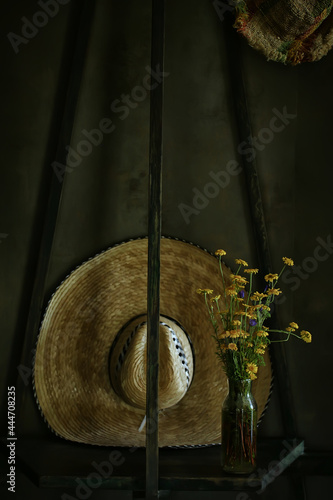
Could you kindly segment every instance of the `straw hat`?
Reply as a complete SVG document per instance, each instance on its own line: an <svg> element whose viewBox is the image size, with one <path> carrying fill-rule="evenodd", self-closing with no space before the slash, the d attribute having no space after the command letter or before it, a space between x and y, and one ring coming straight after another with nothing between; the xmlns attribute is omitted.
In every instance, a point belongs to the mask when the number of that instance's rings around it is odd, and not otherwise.
<svg viewBox="0 0 333 500"><path fill-rule="evenodd" d="M295 65L305 62L317 61L327 54L333 44L333 16L332 11L333 1L320 2L313 0L280 0L272 2L267 0L238 0L234 2L236 9L236 18L235 27L248 41L250 45L264 54L268 59L287 64Z"/></svg>
<svg viewBox="0 0 333 500"><path fill-rule="evenodd" d="M147 329L146 324L147 290L147 239L137 239L115 246L92 258L74 270L56 290L49 303L40 329L34 363L34 383L35 397L46 422L56 434L69 440L96 445L119 446L145 446L146 350ZM221 405L228 391L227 380L215 353L215 342L211 335L213 331L203 300L196 292L197 286L207 286L219 290L221 283L217 259L206 251L192 244L177 240L162 238L161 246L159 408L159 446L199 446L221 442ZM253 392L258 404L258 416L262 414L269 398L272 375L269 357L266 355L266 367L261 367L258 378L253 385ZM229 282L230 270L223 266Z"/></svg>

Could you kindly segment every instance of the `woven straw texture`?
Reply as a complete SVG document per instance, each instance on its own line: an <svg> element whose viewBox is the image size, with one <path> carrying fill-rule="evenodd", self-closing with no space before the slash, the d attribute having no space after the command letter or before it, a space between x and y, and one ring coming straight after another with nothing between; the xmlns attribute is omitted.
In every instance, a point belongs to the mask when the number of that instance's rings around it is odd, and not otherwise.
<svg viewBox="0 0 333 500"><path fill-rule="evenodd" d="M112 386L117 394L131 405L145 409L146 405L147 351L147 315L136 318L117 337L111 350L110 367L110 374ZM160 321L160 341L159 378L159 409L165 409L178 403L186 393L193 376L193 358L191 346L186 334L181 327L169 319L161 316Z"/></svg>
<svg viewBox="0 0 333 500"><path fill-rule="evenodd" d="M109 375L109 359L110 349L117 334L130 319L146 313L147 301L147 239L127 242L107 250L78 267L58 288L49 303L40 330L34 364L34 385L36 398L43 415L52 430L65 439L94 445L145 446L145 430L138 432L146 411L126 403L112 388ZM181 324L191 341L194 353L194 373L192 382L185 396L175 405L161 412L159 420L159 446L207 445L221 442L221 405L227 393L227 380L215 353L215 343L212 337L212 328L202 297L195 292L198 287L209 287L219 291L221 283L217 259L205 251L191 244L177 240L161 239L161 314L173 318ZM258 416L262 413L269 397L272 375L270 361L267 354L265 367L261 367L258 378L253 385L253 392L258 404Z"/></svg>
<svg viewBox="0 0 333 500"><path fill-rule="evenodd" d="M251 46L265 55L267 59L292 65L297 65L304 62L311 62L319 60L330 50L333 44L333 16L332 12L333 1L329 0L288 0L248 0L244 1L235 1L236 11L236 20L234 25L237 29L248 41Z"/></svg>

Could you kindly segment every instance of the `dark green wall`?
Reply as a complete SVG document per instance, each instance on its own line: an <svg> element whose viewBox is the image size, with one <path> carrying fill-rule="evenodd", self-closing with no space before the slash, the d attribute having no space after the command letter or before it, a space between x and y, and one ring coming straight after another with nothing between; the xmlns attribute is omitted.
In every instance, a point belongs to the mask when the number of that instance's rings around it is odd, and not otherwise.
<svg viewBox="0 0 333 500"><path fill-rule="evenodd" d="M310 449L333 450L333 438L330 432L332 405L330 397L332 338L330 320L332 292L329 278L333 270L333 249L323 249L318 260L316 248L332 238L332 98L333 50L319 62L294 68L267 61L242 41L246 88L254 137L266 137L261 129L269 127L274 114L287 110L290 122L264 145L260 142L256 155L273 264L279 270L282 255L292 256L300 269L282 284L286 298L278 311L283 324L293 320L313 333L313 344L290 341L287 351L298 430ZM147 235L148 158L149 136L149 96L130 109L120 111L116 101L143 83L150 62L150 2L97 0L75 120L71 146L75 151L84 138L83 130L94 130L102 119L112 119L114 128L66 177L45 294L46 301L61 280L77 265L103 249L127 239ZM243 172L231 176L225 187L210 192L211 175L227 170L230 160L241 162L235 119L222 23L213 7L213 3L169 0L167 5L165 69L164 157L163 190L163 234L191 241L211 251L221 247L228 251L227 264L233 265L232 256L245 258L254 266L258 265ZM33 344L22 350L49 187L55 155L61 107L69 65L69 50L77 3L73 1L59 7L59 13L25 44L19 44L17 55L6 36L10 32L21 34L23 15L30 20L39 8L35 0L2 3L1 22L1 187L0 234L0 262L1 330L0 341L1 363L0 394L6 407L6 384L16 385L17 368ZM18 424L22 435L47 436L48 432L37 411L30 386L22 384L24 401ZM276 436L283 434L276 390L260 429L261 435ZM310 478L307 483L309 500L332 489L332 481ZM45 492L39 492L23 478L19 498L44 498ZM292 494L282 478L272 490L270 498ZM197 192L215 195L202 201L202 208L192 205ZM196 210L184 218L184 205ZM111 498L98 491L93 498ZM59 493L52 492L49 498L59 498ZM186 498L175 493L174 498ZM127 498L114 494L112 498Z"/></svg>

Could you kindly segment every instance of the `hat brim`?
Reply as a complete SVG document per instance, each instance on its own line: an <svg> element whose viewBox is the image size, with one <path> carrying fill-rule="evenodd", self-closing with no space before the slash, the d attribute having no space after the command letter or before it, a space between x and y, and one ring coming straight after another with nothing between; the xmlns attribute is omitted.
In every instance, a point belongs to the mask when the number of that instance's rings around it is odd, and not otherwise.
<svg viewBox="0 0 333 500"><path fill-rule="evenodd" d="M112 247L76 268L60 285L50 300L40 329L34 363L34 386L36 398L41 411L50 428L58 435L68 440L96 445L117 446L145 446L145 432L139 430L145 415L145 411L125 403L115 392L110 383L108 359L111 347L115 337L128 320L146 312L147 306L147 239L137 239ZM212 328L203 299L195 291L200 286L220 290L221 283L217 259L206 251L192 244L177 240L163 238L161 242L160 314L173 318L180 323L187 333L192 343L195 357L195 370L191 386L182 400L176 405L162 412L159 419L159 446L195 446L221 443L221 405L228 391L227 378L216 355ZM258 405L258 417L262 415L270 395L272 376L270 358L265 354L266 366L260 367L258 378L253 384L253 393ZM226 275L231 271L224 266Z"/></svg>

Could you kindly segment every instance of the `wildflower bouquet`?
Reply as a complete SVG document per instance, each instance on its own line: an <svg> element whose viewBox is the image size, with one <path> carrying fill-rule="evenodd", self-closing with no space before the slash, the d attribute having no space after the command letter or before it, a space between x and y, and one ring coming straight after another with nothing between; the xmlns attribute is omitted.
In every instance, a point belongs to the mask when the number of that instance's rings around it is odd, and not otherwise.
<svg viewBox="0 0 333 500"><path fill-rule="evenodd" d="M257 274L259 269L250 269L245 261L241 259L234 259L238 267L236 274L231 274L231 285L227 286L222 267L222 257L227 253L220 249L215 252L219 259L219 265L222 278L223 290L223 300L220 295L214 295L210 298L207 298L214 293L212 289L197 289L198 293L203 295L207 306L209 316L213 326L217 349L216 353L223 363L223 367L229 379L240 380L249 379L253 380L257 378L258 367L265 364L264 359L265 350L271 342L289 341L290 335L311 343L311 334L303 329L298 335L298 323L292 322L283 330L273 330L264 325L265 320L270 317L270 306L281 291L277 286L278 281L287 266L293 266L294 262L289 258L283 257L283 267L279 274L267 274L264 278L267 284L263 293L253 290L253 275ZM285 338L278 340L271 340L268 335L273 332L285 334ZM246 277L240 274L241 267ZM244 290L249 285L248 293Z"/></svg>

